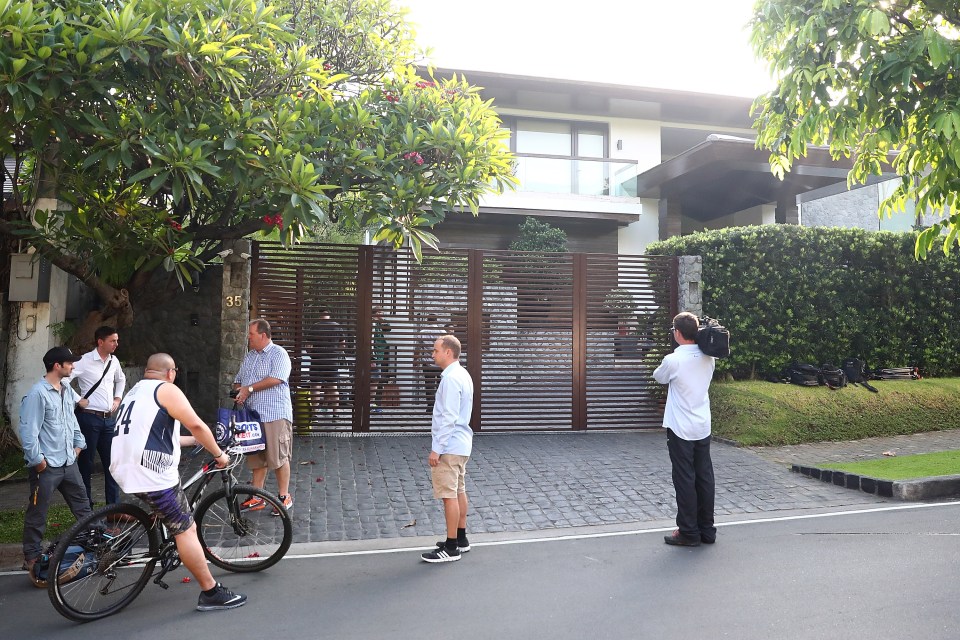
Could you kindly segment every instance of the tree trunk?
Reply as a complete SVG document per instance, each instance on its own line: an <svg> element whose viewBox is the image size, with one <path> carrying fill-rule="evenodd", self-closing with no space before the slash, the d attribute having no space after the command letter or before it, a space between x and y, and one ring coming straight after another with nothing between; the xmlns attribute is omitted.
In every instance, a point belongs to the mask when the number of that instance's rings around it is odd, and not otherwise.
<svg viewBox="0 0 960 640"><path fill-rule="evenodd" d="M104 303L103 308L92 311L82 320L68 346L76 352L81 353L89 349L90 343L97 328L107 325L117 329L132 327L134 315L127 289L116 289L112 295L104 297L102 288L98 290Z"/></svg>

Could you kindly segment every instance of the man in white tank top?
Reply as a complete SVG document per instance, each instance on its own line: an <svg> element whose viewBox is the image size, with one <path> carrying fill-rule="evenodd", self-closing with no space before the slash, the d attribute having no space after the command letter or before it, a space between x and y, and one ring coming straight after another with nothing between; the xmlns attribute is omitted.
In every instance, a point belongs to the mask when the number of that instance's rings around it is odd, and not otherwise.
<svg viewBox="0 0 960 640"><path fill-rule="evenodd" d="M198 416L181 390L173 384L178 370L171 356L159 352L149 358L143 379L128 392L120 404L112 446L111 474L125 493L133 494L148 504L174 537L181 560L197 581L201 589L197 609L203 611L236 608L246 603L246 595L233 593L214 580L206 563L188 501L181 486L178 467L181 443L190 446L198 442L217 459L217 466L223 468L229 463L229 456L220 449L212 432ZM184 426L193 436L180 436L180 425Z"/></svg>

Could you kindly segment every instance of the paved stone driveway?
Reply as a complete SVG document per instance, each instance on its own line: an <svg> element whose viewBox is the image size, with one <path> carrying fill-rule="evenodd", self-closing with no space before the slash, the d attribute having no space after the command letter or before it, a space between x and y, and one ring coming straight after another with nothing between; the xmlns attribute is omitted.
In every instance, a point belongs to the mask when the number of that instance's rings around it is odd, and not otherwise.
<svg viewBox="0 0 960 640"><path fill-rule="evenodd" d="M674 518L675 512L669 460L663 431L595 433L478 434L474 441L474 454L468 467L468 491L471 501L470 532L514 532L608 524L633 524ZM310 542L442 535L444 525L440 503L433 498L426 458L431 443L428 435L296 437L292 474L295 542ZM881 503L882 498L833 486L789 472L784 463L797 452L768 449L758 452L715 442L712 449L717 482L716 512L720 519L755 513ZM891 445L863 442L822 444L815 457L835 451L846 459L865 449L882 451ZM0 483L0 509L24 508L26 483ZM931 435L924 447L960 448L960 430L952 436L959 443L952 447ZM95 496L102 501L102 476L94 476ZM276 490L272 474L267 488ZM239 477L250 478L245 468Z"/></svg>
<svg viewBox="0 0 960 640"><path fill-rule="evenodd" d="M533 434L481 434L474 438L474 453L468 468L468 494L472 502L468 530L474 532L509 532L608 524L638 523L675 517L669 460L663 431L654 432ZM295 542L387 538L440 534L444 528L441 506L432 494L426 458L430 444L429 436L383 436L379 437L301 437L296 439L293 475ZM792 473L746 449L715 443L712 450L717 480L717 516L884 502L881 498L828 485Z"/></svg>

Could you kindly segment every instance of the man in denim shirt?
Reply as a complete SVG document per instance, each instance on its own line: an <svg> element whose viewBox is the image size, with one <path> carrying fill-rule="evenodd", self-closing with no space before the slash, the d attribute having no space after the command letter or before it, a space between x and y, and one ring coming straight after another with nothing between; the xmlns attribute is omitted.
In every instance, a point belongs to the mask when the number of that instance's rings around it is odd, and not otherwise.
<svg viewBox="0 0 960 640"><path fill-rule="evenodd" d="M80 358L65 347L54 347L42 357L47 374L32 387L21 403L19 433L26 463L29 468L30 496L24 520L23 547L25 566L32 578L32 568L40 554L50 501L54 490L59 490L77 519L87 516L91 511L85 487L77 465L77 455L87 446L74 413L79 396L63 379L71 375L75 364Z"/></svg>

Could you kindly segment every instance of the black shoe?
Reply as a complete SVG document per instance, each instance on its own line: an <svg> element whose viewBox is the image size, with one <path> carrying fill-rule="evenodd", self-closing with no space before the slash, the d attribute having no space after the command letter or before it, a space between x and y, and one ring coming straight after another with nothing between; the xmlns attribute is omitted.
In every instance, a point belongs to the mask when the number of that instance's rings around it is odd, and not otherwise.
<svg viewBox="0 0 960 640"><path fill-rule="evenodd" d="M452 551L449 550L444 547L436 549L430 552L426 552L421 555L422 560L431 563L436 563L458 561L461 557L461 550L458 548Z"/></svg>
<svg viewBox="0 0 960 640"><path fill-rule="evenodd" d="M209 611L230 609L242 606L246 603L247 597L242 594L234 593L217 582L214 593L208 596L203 592L199 595L197 610L202 611Z"/></svg>
<svg viewBox="0 0 960 640"><path fill-rule="evenodd" d="M680 546L695 547L700 546L701 542L700 538L689 538L681 535L679 530L675 530L672 534L664 537L665 543L669 545Z"/></svg>
<svg viewBox="0 0 960 640"><path fill-rule="evenodd" d="M717 541L715 537L709 538L711 537L702 536L702 534L700 539L703 544L713 544Z"/></svg>
<svg viewBox="0 0 960 640"><path fill-rule="evenodd" d="M461 541L458 538L458 547L460 551L464 553L470 551L471 549L469 542L465 539ZM436 545L438 549L441 548L445 548L445 541L439 541Z"/></svg>

